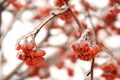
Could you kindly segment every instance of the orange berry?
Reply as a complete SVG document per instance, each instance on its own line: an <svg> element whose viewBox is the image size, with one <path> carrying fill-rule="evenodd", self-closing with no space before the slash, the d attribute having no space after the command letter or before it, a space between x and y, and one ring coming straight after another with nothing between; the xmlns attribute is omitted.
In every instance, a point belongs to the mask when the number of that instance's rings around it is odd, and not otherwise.
<svg viewBox="0 0 120 80"><path fill-rule="evenodd" d="M18 44L16 47L16 50L20 50L21 49L21 45Z"/></svg>

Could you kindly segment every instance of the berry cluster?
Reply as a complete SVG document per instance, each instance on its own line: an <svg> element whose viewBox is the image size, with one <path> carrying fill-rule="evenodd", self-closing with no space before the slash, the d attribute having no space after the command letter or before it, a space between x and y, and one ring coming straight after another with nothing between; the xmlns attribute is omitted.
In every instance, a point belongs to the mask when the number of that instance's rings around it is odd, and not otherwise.
<svg viewBox="0 0 120 80"><path fill-rule="evenodd" d="M103 15L103 20L106 25L107 25L107 29L108 28L113 31L114 31L118 34L120 34L120 28L115 25L116 24L114 24L117 20L118 22L117 17L119 15L120 11L120 9L113 9L115 10L110 9L108 13L104 16Z"/></svg>
<svg viewBox="0 0 120 80"><path fill-rule="evenodd" d="M65 21L71 23L71 21L72 15L70 11L69 11L65 13L60 15L59 16L60 19Z"/></svg>
<svg viewBox="0 0 120 80"><path fill-rule="evenodd" d="M61 6L65 5L66 2L67 4L69 0L55 0L55 6L61 7Z"/></svg>
<svg viewBox="0 0 120 80"><path fill-rule="evenodd" d="M113 10L109 10L109 11L105 17L104 15L104 20L107 25L111 25L112 23L112 22L116 21L117 16L120 12L120 9L115 9Z"/></svg>
<svg viewBox="0 0 120 80"><path fill-rule="evenodd" d="M95 56L100 50L99 46L97 45L93 46L92 47L88 41L84 41L80 43L76 42L73 42L71 45L71 47L76 56L80 59L83 60L87 61L93 59Z"/></svg>
<svg viewBox="0 0 120 80"><path fill-rule="evenodd" d="M16 48L16 50L21 50L20 53L19 51L17 55L18 59L19 59L26 63L28 66L36 66L40 64L40 62L44 60L43 56L46 54L44 50L34 50L34 45L35 47L34 43L30 43L28 44L24 44L22 45L18 44Z"/></svg>
<svg viewBox="0 0 120 80"><path fill-rule="evenodd" d="M109 3L110 6L113 6L117 4L119 5L120 4L120 0L110 0Z"/></svg>
<svg viewBox="0 0 120 80"><path fill-rule="evenodd" d="M105 78L107 80L114 80L116 78L120 78L120 74L118 72L118 66L115 64L111 62L106 64L105 64L100 67L104 72L103 73L101 76Z"/></svg>

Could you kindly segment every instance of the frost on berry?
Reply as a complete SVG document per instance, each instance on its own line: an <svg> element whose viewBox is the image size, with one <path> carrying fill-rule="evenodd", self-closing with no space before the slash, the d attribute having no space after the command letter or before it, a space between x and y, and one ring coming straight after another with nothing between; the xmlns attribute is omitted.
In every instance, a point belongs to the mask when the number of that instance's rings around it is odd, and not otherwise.
<svg viewBox="0 0 120 80"><path fill-rule="evenodd" d="M100 50L99 46L97 45L92 46L88 41L83 41L79 43L78 42L74 42L71 44L71 48L75 54L76 56L77 57L82 60L89 61L87 60L92 60Z"/></svg>
<svg viewBox="0 0 120 80"><path fill-rule="evenodd" d="M44 60L43 56L47 53L43 50L37 50L39 49L35 50L34 49L35 46L34 43L28 43L26 44L21 44L23 45L19 44L17 45L16 50L22 50L20 51L19 51L17 55L18 59L22 60L24 62L29 66L36 66L40 64L40 62L41 62Z"/></svg>

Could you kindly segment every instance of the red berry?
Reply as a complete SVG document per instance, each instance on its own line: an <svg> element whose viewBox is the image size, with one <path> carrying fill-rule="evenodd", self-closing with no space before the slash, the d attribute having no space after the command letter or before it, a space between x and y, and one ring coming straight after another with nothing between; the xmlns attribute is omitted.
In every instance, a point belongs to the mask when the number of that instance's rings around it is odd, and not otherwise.
<svg viewBox="0 0 120 80"><path fill-rule="evenodd" d="M80 42L73 42L71 45L71 47L76 56L80 59L83 60L87 61L93 59L95 56L100 50L100 49L98 45L92 46L90 45L88 41L81 41L83 42L78 43Z"/></svg>
<svg viewBox="0 0 120 80"><path fill-rule="evenodd" d="M19 43L16 47L16 50L20 50L21 49L21 45Z"/></svg>

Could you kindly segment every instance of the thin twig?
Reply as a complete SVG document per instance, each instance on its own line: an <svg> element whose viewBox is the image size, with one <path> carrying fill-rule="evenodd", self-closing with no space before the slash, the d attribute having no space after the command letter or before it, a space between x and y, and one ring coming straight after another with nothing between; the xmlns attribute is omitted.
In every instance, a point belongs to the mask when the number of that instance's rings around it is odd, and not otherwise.
<svg viewBox="0 0 120 80"><path fill-rule="evenodd" d="M80 31L83 32L85 30L83 26L81 25L79 20L71 9L70 7L69 9L75 21L79 27Z"/></svg>
<svg viewBox="0 0 120 80"><path fill-rule="evenodd" d="M37 28L27 34L18 39L17 43L18 45L19 41L30 36L34 36L34 39L38 33L41 29L43 26L44 28L45 23L46 24L54 18L59 15L63 14L68 11L68 8L64 10L64 11L56 13L52 13L52 15L48 18L44 20L46 21L43 21L42 25L41 23L36 27Z"/></svg>
<svg viewBox="0 0 120 80"><path fill-rule="evenodd" d="M38 45L39 47L44 46L41 44L45 42L44 41L48 40L48 39L50 35L50 30L54 24L55 20L52 20L50 24L49 25L48 27L47 25L46 31L47 29L47 33L45 37Z"/></svg>
<svg viewBox="0 0 120 80"><path fill-rule="evenodd" d="M93 58L92 61L91 68L91 72L90 70L91 74L91 80L95 79L94 78L94 73L93 68L94 70L94 64L95 58Z"/></svg>
<svg viewBox="0 0 120 80"><path fill-rule="evenodd" d="M79 27L79 28L82 33L85 29L82 25L81 25L79 20L70 7L68 2L66 1L64 1L66 5L71 13L75 21Z"/></svg>
<svg viewBox="0 0 120 80"><path fill-rule="evenodd" d="M92 26L92 31L91 29L92 33L92 40L93 38L92 44L95 45L96 45L97 41L97 39L95 35L95 29L94 25L92 21L92 17L90 13L88 8L85 6L84 1L85 0L82 0L83 6L84 6L87 13L88 13L88 17L90 22ZM92 59L91 70L87 75L91 74L91 80L93 80L94 76L94 70L93 72L94 68L94 64L95 58Z"/></svg>
<svg viewBox="0 0 120 80"><path fill-rule="evenodd" d="M91 71L87 73L87 75L88 77L91 73Z"/></svg>

